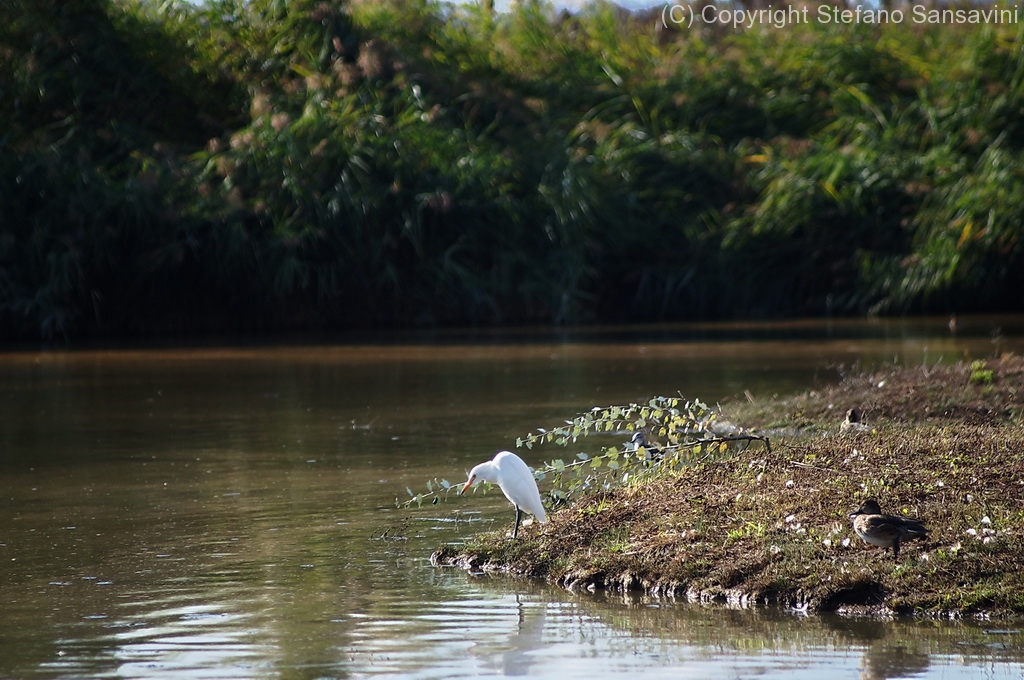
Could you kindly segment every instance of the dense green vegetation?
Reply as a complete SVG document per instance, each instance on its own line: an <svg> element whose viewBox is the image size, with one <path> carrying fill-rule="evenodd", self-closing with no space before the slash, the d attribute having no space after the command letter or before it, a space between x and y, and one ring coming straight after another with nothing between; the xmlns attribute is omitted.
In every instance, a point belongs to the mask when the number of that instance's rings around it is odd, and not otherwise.
<svg viewBox="0 0 1024 680"><path fill-rule="evenodd" d="M571 18L534 4L505 16L474 7L446 9L425 1L220 0L198 7L176 2L109 0L7 0L0 9L0 334L6 339L229 329L338 327L370 325L617 321L867 312L1021 310L1024 285L1024 26L811 25L741 32L665 29L653 15L630 17L603 5Z"/></svg>

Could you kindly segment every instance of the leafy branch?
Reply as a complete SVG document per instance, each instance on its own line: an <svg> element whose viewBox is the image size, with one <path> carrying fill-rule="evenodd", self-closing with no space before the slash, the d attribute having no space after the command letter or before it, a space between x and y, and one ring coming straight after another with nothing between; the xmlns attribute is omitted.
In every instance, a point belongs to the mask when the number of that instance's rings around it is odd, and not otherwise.
<svg viewBox="0 0 1024 680"><path fill-rule="evenodd" d="M630 441L604 446L597 455L581 451L572 460L554 459L534 469L534 476L539 481L550 481L549 504L556 507L583 493L646 479L746 448L755 441L762 442L770 451L770 442L766 437L742 432L733 427L717 422L717 413L699 401L688 401L674 397L655 397L647 403L596 407L551 430L541 428L516 440L516 447L531 449L536 445L550 443L564 447L577 444L582 437L632 435ZM427 492L417 494L407 487L408 500L395 502L401 507L421 506L428 501L435 505L458 487L443 479L427 481Z"/></svg>
<svg viewBox="0 0 1024 680"><path fill-rule="evenodd" d="M407 508L413 505L420 507L429 499L431 503L436 505L439 501L442 495L446 501L450 492L458 489L458 485L453 485L445 479L440 479L434 478L426 482L427 492L414 493L410 487L406 487L406 491L409 497L407 501L399 501L396 497L396 503L398 507L403 507Z"/></svg>

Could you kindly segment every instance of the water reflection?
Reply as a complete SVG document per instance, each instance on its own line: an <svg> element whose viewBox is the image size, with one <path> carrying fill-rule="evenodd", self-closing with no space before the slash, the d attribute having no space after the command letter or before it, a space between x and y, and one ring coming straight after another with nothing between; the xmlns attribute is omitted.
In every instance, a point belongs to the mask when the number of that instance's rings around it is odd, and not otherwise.
<svg viewBox="0 0 1024 680"><path fill-rule="evenodd" d="M493 669L506 676L518 676L527 675L536 662L535 652L542 647L546 622L546 607L531 603L524 603L521 596L516 595L515 600L518 617L515 632L509 636L506 648L494 650L484 647L471 650L473 654L485 660L485 666Z"/></svg>
<svg viewBox="0 0 1024 680"><path fill-rule="evenodd" d="M460 482L466 470L527 431L596 405L678 391L713 401L751 390L757 395L786 392L835 377L835 363L935 360L993 352L989 332L971 333L976 320L960 319L957 336L925 334L908 327L789 329L805 339L784 342L774 330L747 328L732 342L718 326L689 336L678 329L604 332L597 328L570 340L437 337L428 345L302 346L0 354L0 678L395 677L555 676L597 678L643 673L646 678L786 676L887 677L1020 677L1022 637L1012 626L999 633L968 623L920 624L801 617L787 612L710 609L635 598L566 593L519 580L479 578L428 566L432 549L508 522L508 505L499 493L411 511L396 510L394 498L436 476ZM1019 335L1003 332L1003 348L1021 344Z"/></svg>
<svg viewBox="0 0 1024 680"><path fill-rule="evenodd" d="M413 603L395 619L361 621L359 640L378 651L376 640L391 636L384 658L366 652L356 660L365 669L372 665L372 674L423 677L476 677L486 675L564 677L607 677L642 671L645 677L779 677L784 675L877 678L928 676L934 665L939 677L969 677L986 667L993 677L1017 677L1024 669L1021 633L1007 633L1013 640L999 648L978 647L989 635L981 624L896 622L804 616L779 610L739 610L659 601L641 597L565 593L523 582L454 573L447 587L454 600L438 612ZM964 648L990 650L977 656L964 656ZM436 664L439 657L452 663ZM396 635L393 626L402 626Z"/></svg>
<svg viewBox="0 0 1024 680"><path fill-rule="evenodd" d="M885 680L891 678L905 678L924 674L930 666L930 658L928 654L920 651L906 649L902 644L893 645L876 645L869 648L864 654L861 677L865 680Z"/></svg>

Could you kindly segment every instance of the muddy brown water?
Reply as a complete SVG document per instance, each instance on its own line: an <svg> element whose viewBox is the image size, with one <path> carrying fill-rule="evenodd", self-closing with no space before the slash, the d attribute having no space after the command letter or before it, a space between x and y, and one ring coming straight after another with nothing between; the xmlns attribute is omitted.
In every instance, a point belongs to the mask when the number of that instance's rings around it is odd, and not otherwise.
<svg viewBox="0 0 1024 680"><path fill-rule="evenodd" d="M782 394L835 380L838 365L926 364L1024 349L1021 318L962 319L953 337L944 320L681 326L577 331L556 337L525 334L439 334L428 338L321 341L255 346L0 353L0 678L185 678L474 677L504 675L569 678L643 677L1018 678L1024 675L1024 625L1002 622L889 622L814 616L782 610L740 610L598 593L569 593L532 582L480 577L428 565L431 550L510 523L513 513L498 493L465 497L411 511L396 508L395 500L435 477L461 482L467 469L534 428L554 425L589 407L678 393L708 401ZM565 454L553 447L522 454L532 463Z"/></svg>

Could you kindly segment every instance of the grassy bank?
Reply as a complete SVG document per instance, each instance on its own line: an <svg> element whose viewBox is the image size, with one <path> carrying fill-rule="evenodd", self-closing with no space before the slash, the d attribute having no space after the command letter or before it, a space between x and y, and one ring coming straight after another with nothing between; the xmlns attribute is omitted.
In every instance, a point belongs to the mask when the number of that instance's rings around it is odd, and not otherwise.
<svg viewBox="0 0 1024 680"><path fill-rule="evenodd" d="M776 604L813 610L953 616L1024 614L1024 508L1024 358L1007 356L1000 359L946 367L894 369L880 374L848 376L836 387L769 403L727 405L726 412L734 422L800 430L801 434L777 435L770 450L753 447L738 455L692 466L650 482L586 496L580 502L552 514L550 524L524 529L516 542L495 534L480 536L461 548L445 548L434 555L434 562L542 578L568 588L642 589L653 594L717 602ZM923 517L932 532L928 542L905 544L898 559L864 544L853 532L847 515L866 497L878 498L886 512ZM839 431L845 412L857 407L869 426L865 432Z"/></svg>
<svg viewBox="0 0 1024 680"><path fill-rule="evenodd" d="M1024 25L808 25L738 31L663 27L653 14L629 16L605 4L568 17L534 2L511 14L495 15L478 6L447 9L429 2L213 1L201 4L102 0L11 0L0 11L0 338L386 325L564 323L920 311L1020 311L1024 276L1024 40Z"/></svg>

